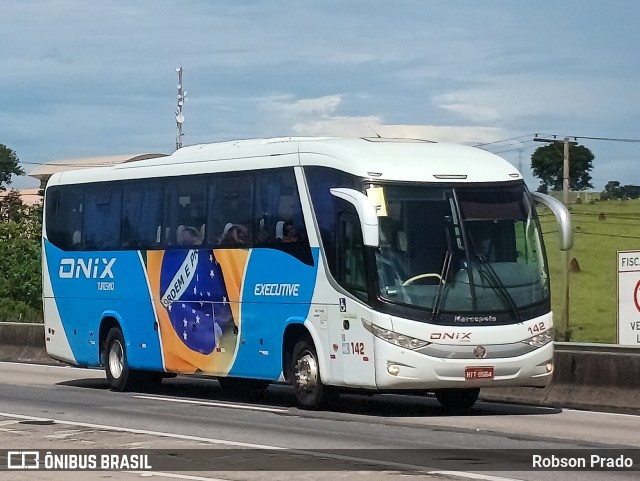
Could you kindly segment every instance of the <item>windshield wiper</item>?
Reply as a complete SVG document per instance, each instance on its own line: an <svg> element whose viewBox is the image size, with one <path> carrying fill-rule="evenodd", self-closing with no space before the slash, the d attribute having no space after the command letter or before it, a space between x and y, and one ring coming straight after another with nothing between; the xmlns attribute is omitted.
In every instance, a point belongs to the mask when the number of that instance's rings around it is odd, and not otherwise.
<svg viewBox="0 0 640 481"><path fill-rule="evenodd" d="M513 298L508 291L490 263L482 253L474 252L480 263L480 265L487 269L484 271L480 270L487 278L492 287L494 288L503 300L509 306L516 317L517 321L521 322L521 314Z"/></svg>
<svg viewBox="0 0 640 481"><path fill-rule="evenodd" d="M441 272L441 280L437 290L432 309L432 322L437 321L440 314L443 292L445 285L448 280L450 270L453 257L453 246L451 236L450 227L452 224L452 220L450 216L445 216L445 236L447 248Z"/></svg>
<svg viewBox="0 0 640 481"><path fill-rule="evenodd" d="M453 255L451 250L449 250L445 253L445 257L442 271L441 272L441 280L438 287L432 308L432 322L436 322L439 316L442 300L442 294L445 287L445 283L449 272L452 259Z"/></svg>

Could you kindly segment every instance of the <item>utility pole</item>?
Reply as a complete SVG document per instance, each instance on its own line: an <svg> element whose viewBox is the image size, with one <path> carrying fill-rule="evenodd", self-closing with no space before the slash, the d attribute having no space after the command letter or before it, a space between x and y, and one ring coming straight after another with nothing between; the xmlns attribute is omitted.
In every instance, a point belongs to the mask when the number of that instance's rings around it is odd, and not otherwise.
<svg viewBox="0 0 640 481"><path fill-rule="evenodd" d="M564 249L561 253L561 267L564 296L561 316L559 325L557 331L560 338L564 341L570 341L571 336L571 332L569 328L569 302L570 298L569 289L569 251ZM578 142L570 142L570 137L565 137L561 142L554 134L553 139L540 138L536 136L533 140L539 142L544 142L556 144L563 143L563 187L562 200L567 210L569 207L569 161L569 148L571 144L576 145Z"/></svg>
<svg viewBox="0 0 640 481"><path fill-rule="evenodd" d="M175 114L177 132L176 135L176 150L182 148L182 141L183 137L182 126L185 120L184 116L182 112L183 107L184 103L187 99L187 91L183 89L182 75L183 71L182 67L176 68L178 75L178 80L177 87L178 91L177 96L177 108Z"/></svg>
<svg viewBox="0 0 640 481"><path fill-rule="evenodd" d="M568 209L569 202L568 198L569 186L569 147L570 143L568 137L565 137L563 141L564 146L563 151L563 202Z"/></svg>

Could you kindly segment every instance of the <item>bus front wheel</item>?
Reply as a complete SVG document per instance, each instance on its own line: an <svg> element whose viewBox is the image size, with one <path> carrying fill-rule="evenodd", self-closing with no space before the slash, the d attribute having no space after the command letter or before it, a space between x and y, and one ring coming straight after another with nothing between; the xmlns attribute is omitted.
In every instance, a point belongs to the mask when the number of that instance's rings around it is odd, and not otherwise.
<svg viewBox="0 0 640 481"><path fill-rule="evenodd" d="M470 409L476 402L479 396L480 388L468 388L466 389L444 389L435 391L435 396L439 403L444 409L454 411L462 411Z"/></svg>
<svg viewBox="0 0 640 481"><path fill-rule="evenodd" d="M317 409L326 405L333 401L337 398L337 392L330 387L323 384L321 379L317 353L312 341L308 339L302 339L295 344L292 354L291 375L290 381L293 387L298 404L303 408L308 409Z"/></svg>
<svg viewBox="0 0 640 481"><path fill-rule="evenodd" d="M105 343L104 359L106 375L110 389L120 392L132 389L136 383L136 373L129 368L127 360L126 345L124 341L124 337L120 329L114 327L109 330Z"/></svg>

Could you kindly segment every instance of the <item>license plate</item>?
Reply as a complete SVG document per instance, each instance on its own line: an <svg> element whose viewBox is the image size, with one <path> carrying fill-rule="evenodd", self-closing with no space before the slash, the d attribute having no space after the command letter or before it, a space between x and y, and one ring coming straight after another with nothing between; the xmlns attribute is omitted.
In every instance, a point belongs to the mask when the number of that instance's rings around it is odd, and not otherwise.
<svg viewBox="0 0 640 481"><path fill-rule="evenodd" d="M494 377L494 369L493 365L488 367L465 367L465 380L492 380Z"/></svg>

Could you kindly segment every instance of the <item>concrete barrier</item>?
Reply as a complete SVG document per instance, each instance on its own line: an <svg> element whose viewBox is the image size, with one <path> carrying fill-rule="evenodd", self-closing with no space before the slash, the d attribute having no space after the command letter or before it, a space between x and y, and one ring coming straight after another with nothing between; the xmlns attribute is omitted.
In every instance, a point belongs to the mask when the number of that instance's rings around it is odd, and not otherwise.
<svg viewBox="0 0 640 481"><path fill-rule="evenodd" d="M50 358L46 352L44 337L44 324L0 322L0 361L13 361L52 364L61 364Z"/></svg>
<svg viewBox="0 0 640 481"><path fill-rule="evenodd" d="M536 405L640 414L640 349L613 345L570 343L556 343L556 349L554 358L555 370L552 383L544 389L534 388L490 388L481 390L480 399L491 401L512 402ZM0 323L0 361L13 361L49 364L62 364L47 355L44 343L44 326L40 324L12 323Z"/></svg>
<svg viewBox="0 0 640 481"><path fill-rule="evenodd" d="M557 343L554 358L555 371L552 383L544 389L534 388L507 388L485 389L481 390L481 399L488 400L513 402L569 408L640 414L640 349L636 348L602 344Z"/></svg>

